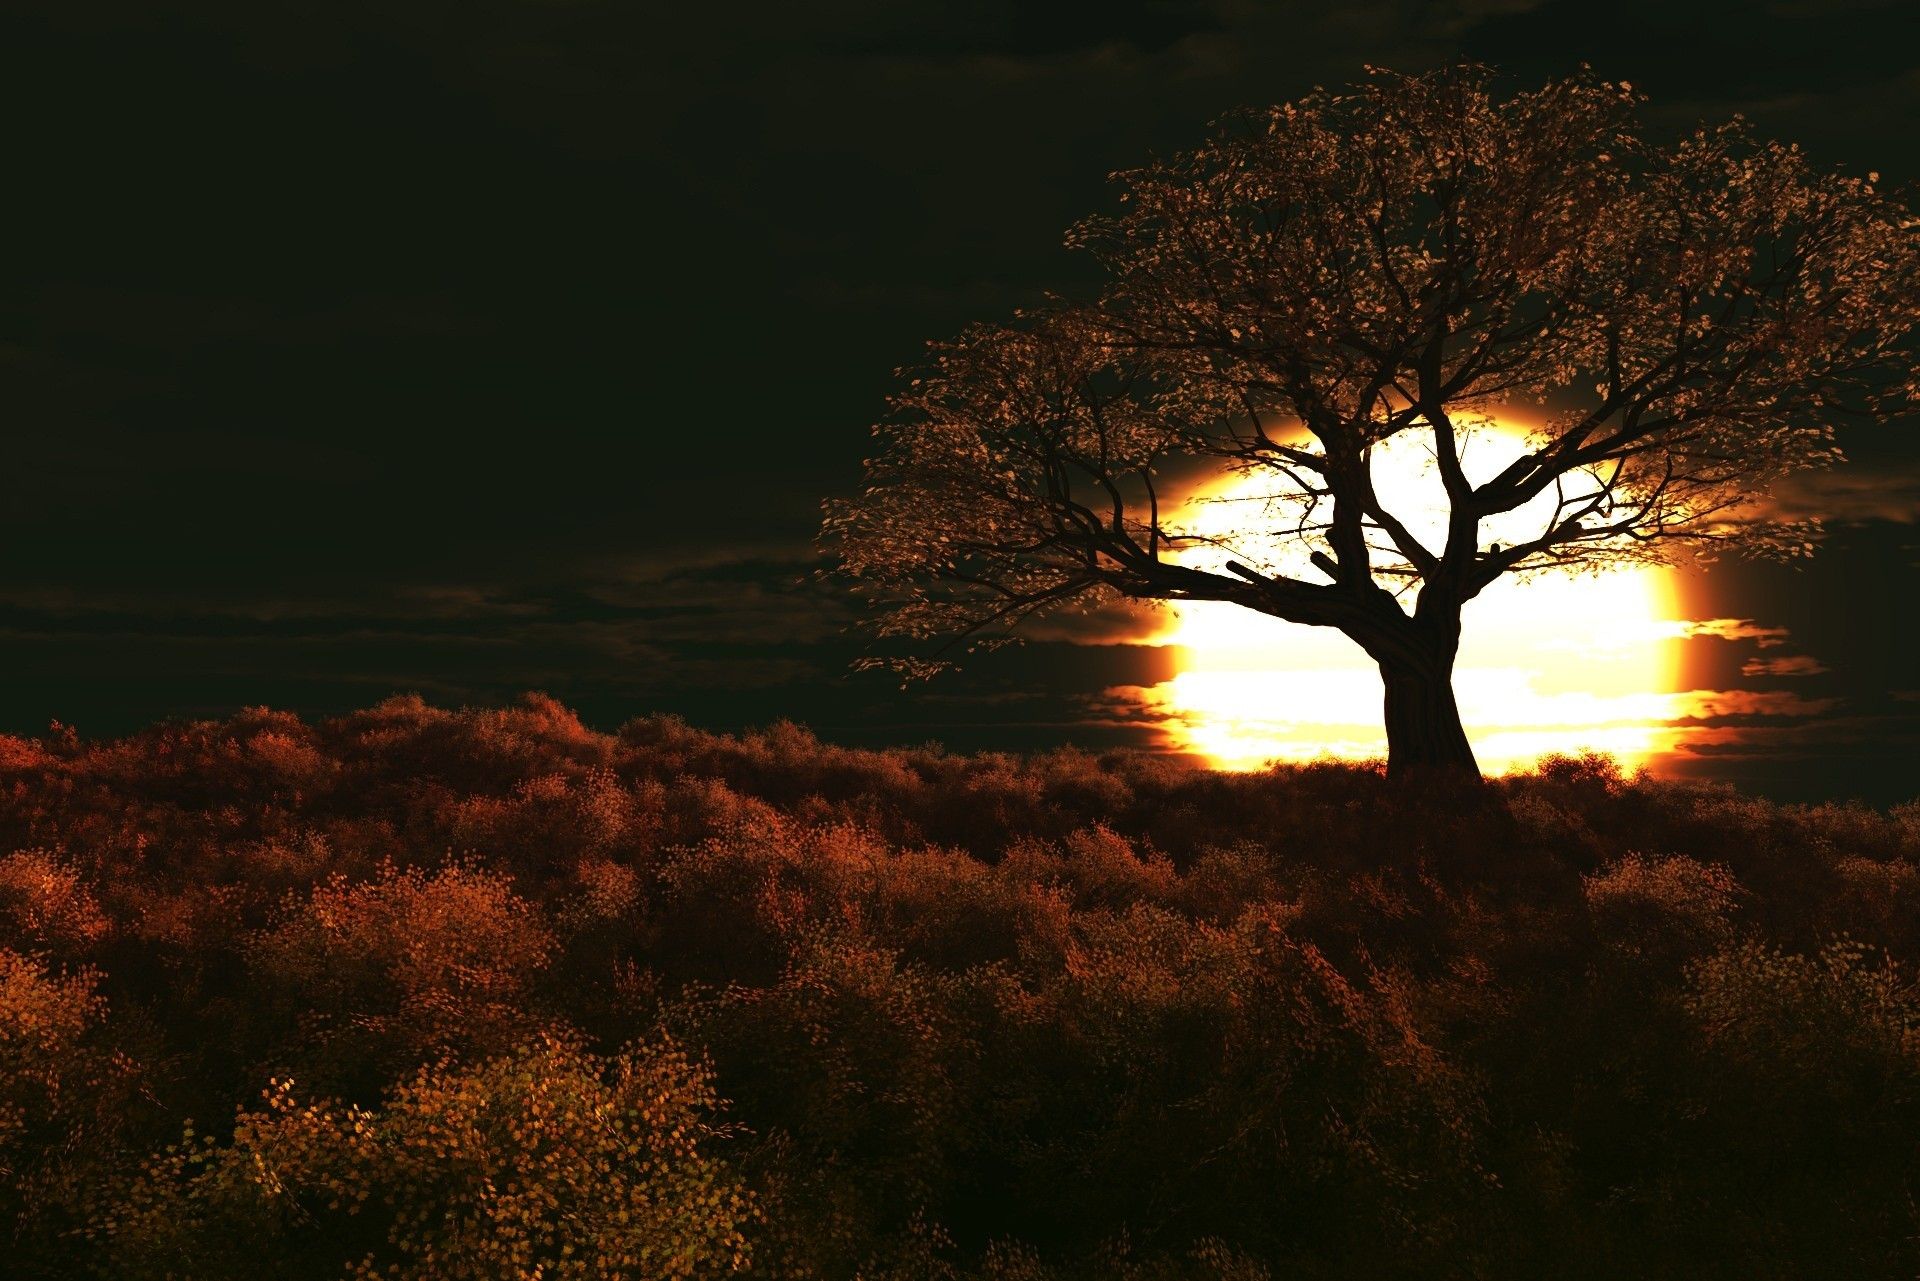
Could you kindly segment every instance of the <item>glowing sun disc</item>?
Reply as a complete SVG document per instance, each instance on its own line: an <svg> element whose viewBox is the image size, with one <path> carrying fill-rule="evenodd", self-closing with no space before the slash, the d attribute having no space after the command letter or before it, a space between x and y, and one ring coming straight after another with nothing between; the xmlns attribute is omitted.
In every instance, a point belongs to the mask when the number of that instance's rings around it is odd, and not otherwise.
<svg viewBox="0 0 1920 1281"><path fill-rule="evenodd" d="M1466 606L1454 684L1461 713L1482 768L1494 774L1528 766L1546 752L1601 751L1633 768L1666 748L1679 704L1677 594L1672 572L1661 565L1621 565L1596 573L1545 573L1525 579L1502 578ZM1157 639L1185 652L1179 673L1146 693L1147 702L1164 717L1177 745L1223 769L1253 769L1274 760L1371 759L1386 755L1379 670L1354 643L1333 629L1290 624L1226 602L1182 602L1173 607L1174 624ZM1183 558L1196 565L1235 556L1264 567L1322 582L1290 539L1236 537L1266 505L1263 479L1234 477L1208 488L1189 502L1187 526L1233 542L1233 552L1213 548ZM1401 515L1430 548L1437 545L1447 510L1429 461L1417 441L1390 441L1375 450L1376 487L1387 507ZM1523 443L1510 429L1477 432L1465 460L1470 477L1503 465ZM1524 511L1505 522L1489 522L1481 537L1517 542L1538 514Z"/></svg>

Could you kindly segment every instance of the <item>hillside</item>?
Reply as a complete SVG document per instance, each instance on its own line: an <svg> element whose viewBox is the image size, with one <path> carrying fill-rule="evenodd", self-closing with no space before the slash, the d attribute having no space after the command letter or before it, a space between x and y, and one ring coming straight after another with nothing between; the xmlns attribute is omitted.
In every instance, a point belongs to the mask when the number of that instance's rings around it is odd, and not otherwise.
<svg viewBox="0 0 1920 1281"><path fill-rule="evenodd" d="M652 718L596 734L548 699L504 711L450 712L402 699L317 725L265 710L106 741L0 739L0 1204L15 1274L27 1277L841 1277L1015 1281L1443 1277L1911 1277L1920 1266L1920 808L1783 807L1724 791L1621 778L1604 762L1560 758L1469 801L1390 790L1375 770L1331 765L1222 776L1147 757L981 756L835 749L788 725L735 739Z"/></svg>

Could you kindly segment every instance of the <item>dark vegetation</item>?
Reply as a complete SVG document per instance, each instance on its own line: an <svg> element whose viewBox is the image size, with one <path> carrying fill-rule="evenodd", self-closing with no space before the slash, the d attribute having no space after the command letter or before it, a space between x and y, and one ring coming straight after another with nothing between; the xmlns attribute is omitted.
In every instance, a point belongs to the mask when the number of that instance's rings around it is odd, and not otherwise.
<svg viewBox="0 0 1920 1281"><path fill-rule="evenodd" d="M1622 779L1604 761L1558 758L1464 806L1392 787L1367 767L1326 766L1222 777L1151 758L844 751L789 725L735 739L652 718L598 735L548 699L504 711L450 713L406 699L314 726L268 710L99 742L0 740L0 1132L0 1258L20 1277L676 1277L967 1278L1910 1277L1920 1265L1920 1000L1908 977L1920 945L1920 808L1784 807L1722 791Z"/></svg>

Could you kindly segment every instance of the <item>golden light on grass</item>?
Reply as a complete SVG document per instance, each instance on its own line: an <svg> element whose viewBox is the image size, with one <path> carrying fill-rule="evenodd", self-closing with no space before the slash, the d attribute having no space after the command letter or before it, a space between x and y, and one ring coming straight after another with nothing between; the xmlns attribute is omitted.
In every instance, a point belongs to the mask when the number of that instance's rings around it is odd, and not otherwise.
<svg viewBox="0 0 1920 1281"><path fill-rule="evenodd" d="M1597 574L1552 572L1499 579L1467 607L1455 683L1461 714L1481 766L1491 774L1527 767L1544 753L1596 750L1634 768L1669 747L1684 698L1676 689L1683 624L1672 570L1652 565L1622 565ZM1188 602L1174 605L1171 626L1157 638L1184 651L1179 672L1145 695L1182 748L1223 769L1256 769L1267 762L1385 757L1378 668L1354 643L1334 630L1286 623L1230 603ZM1226 544L1190 550L1181 558L1211 568L1231 558L1310 581L1323 581L1290 531L1296 512L1270 499L1270 479L1232 476L1203 489L1188 500L1186 527ZM1445 498L1423 442L1408 434L1375 449L1376 487L1387 509L1400 515L1428 547L1439 547L1445 522ZM1488 425L1474 432L1463 449L1463 465L1475 481L1498 470L1525 444L1512 427ZM1553 501L1547 496L1544 509L1525 508L1481 529L1484 542L1516 543L1539 531ZM1251 528L1279 529L1262 537L1235 533Z"/></svg>

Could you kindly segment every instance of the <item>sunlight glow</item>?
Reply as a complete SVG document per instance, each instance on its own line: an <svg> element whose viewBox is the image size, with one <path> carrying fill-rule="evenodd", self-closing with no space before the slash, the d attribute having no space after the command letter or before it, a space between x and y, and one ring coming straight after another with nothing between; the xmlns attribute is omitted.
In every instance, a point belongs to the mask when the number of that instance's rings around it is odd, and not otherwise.
<svg viewBox="0 0 1920 1281"><path fill-rule="evenodd" d="M1596 573L1549 572L1498 581L1466 606L1454 684L1465 724L1482 768L1492 774L1526 767L1546 752L1602 751L1632 768L1667 749L1684 698L1675 690L1682 633L1673 572L1661 566L1627 565ZM1256 769L1271 760L1368 759L1386 755L1378 669L1354 643L1334 630L1287 623L1226 602L1186 602L1173 606L1173 625L1157 638L1186 652L1179 674L1144 694L1181 747L1224 769ZM1189 498L1184 527L1231 543L1182 553L1186 563L1218 569L1228 558L1313 581L1325 581L1292 535L1239 536L1249 526L1291 530L1295 516L1269 500L1271 480L1232 475ZM1425 443L1407 436L1375 448L1376 488L1388 510L1399 514L1428 547L1438 547L1447 509ZM1484 427L1463 448L1462 463L1472 480L1493 474L1525 444L1512 428ZM1547 512L1529 507L1483 526L1482 541L1517 542L1538 533Z"/></svg>

